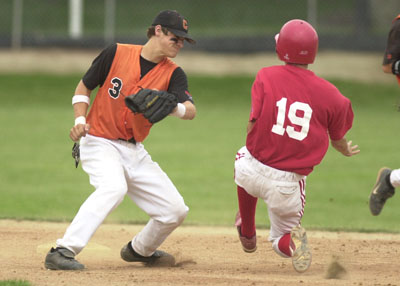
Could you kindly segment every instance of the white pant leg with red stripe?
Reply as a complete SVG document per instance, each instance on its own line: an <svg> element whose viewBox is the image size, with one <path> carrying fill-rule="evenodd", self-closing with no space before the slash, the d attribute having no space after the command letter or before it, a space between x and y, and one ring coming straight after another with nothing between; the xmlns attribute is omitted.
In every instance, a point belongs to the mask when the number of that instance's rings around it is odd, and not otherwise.
<svg viewBox="0 0 400 286"><path fill-rule="evenodd" d="M300 221L304 213L306 177L292 172L288 172L276 169L263 164L253 157L248 151L246 147L242 147L237 154L235 164L235 183L245 189L251 195L263 199L267 205L270 222L270 230L269 239L273 244L274 250L283 256L278 250L277 246L280 238L284 235L291 232L292 228L300 224Z"/></svg>

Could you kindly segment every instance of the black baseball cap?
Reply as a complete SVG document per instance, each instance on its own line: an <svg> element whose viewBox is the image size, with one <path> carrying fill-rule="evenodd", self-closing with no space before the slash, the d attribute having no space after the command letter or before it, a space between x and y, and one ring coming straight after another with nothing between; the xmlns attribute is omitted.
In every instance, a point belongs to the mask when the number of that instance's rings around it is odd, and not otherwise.
<svg viewBox="0 0 400 286"><path fill-rule="evenodd" d="M161 25L161 26L166 28L167 29L172 33L179 37L185 38L189 43L194 44L197 42L191 38L188 34L188 21L181 15L176 11L174 10L164 10L159 13L154 20L152 24L152 26Z"/></svg>

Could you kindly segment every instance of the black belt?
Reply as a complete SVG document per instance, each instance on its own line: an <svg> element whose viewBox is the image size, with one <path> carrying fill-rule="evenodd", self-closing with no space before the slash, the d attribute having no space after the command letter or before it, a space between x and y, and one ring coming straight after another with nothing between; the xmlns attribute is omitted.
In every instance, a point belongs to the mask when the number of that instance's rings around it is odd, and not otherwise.
<svg viewBox="0 0 400 286"><path fill-rule="evenodd" d="M136 144L137 143L135 139L134 138L133 136L132 138L131 138L127 140L122 138L118 138L118 140L120 140L134 144Z"/></svg>

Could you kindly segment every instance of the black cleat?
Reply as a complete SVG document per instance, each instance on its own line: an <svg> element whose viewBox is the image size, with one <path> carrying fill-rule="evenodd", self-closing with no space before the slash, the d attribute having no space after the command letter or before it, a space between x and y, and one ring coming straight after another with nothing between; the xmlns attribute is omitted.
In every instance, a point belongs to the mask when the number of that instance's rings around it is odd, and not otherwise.
<svg viewBox="0 0 400 286"><path fill-rule="evenodd" d="M154 253L154 254L148 257L143 256L135 252L133 249L130 241L129 243L122 248L120 253L121 257L124 261L131 262L141 262L147 266L162 267L171 267L175 266L175 257L163 251L157 250Z"/></svg>
<svg viewBox="0 0 400 286"><path fill-rule="evenodd" d="M391 169L384 167L379 170L377 177L376 183L370 195L369 203L370 210L373 216L379 215L387 199L393 196L395 192L394 187L390 183L390 177Z"/></svg>
<svg viewBox="0 0 400 286"><path fill-rule="evenodd" d="M75 255L73 252L65 248L58 247L56 248L51 248L46 257L45 262L45 267L46 269L55 270L80 270L84 269L84 265L80 263L76 260L74 259Z"/></svg>
<svg viewBox="0 0 400 286"><path fill-rule="evenodd" d="M240 211L238 211L235 218L235 225L237 229L239 237L242 247L243 250L248 253L252 253L256 251L257 249L257 241L256 234L254 234L254 236L250 238L248 238L244 236L242 236L241 231L241 226L242 222L240 214Z"/></svg>

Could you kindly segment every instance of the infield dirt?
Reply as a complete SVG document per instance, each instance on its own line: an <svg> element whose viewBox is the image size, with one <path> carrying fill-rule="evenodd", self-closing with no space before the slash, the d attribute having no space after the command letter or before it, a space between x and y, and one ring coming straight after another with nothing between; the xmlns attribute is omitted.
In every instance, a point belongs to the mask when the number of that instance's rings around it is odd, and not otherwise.
<svg viewBox="0 0 400 286"><path fill-rule="evenodd" d="M119 255L120 249L144 226L136 225L103 224L96 233L88 245L76 258L87 267L82 271L51 271L44 268L45 255L56 239L62 236L68 224L64 223L34 222L28 221L0 220L1 257L0 262L0 279L19 279L28 280L35 286L84 285L106 286L113 285L211 285L333 285L399 285L400 253L400 235L375 233L370 234L308 231L308 237L314 259L309 270L301 274L294 271L290 259L281 258L273 251L270 244L267 240L268 230L258 230L258 249L255 253L247 254L242 251L235 227L215 227L181 226L164 242L161 249L175 255L177 262L177 266L164 268L146 267L140 264L123 262ZM338 265L343 268L345 272L338 272Z"/></svg>

